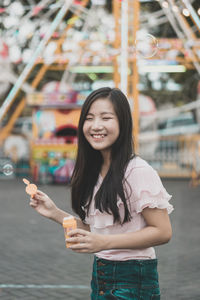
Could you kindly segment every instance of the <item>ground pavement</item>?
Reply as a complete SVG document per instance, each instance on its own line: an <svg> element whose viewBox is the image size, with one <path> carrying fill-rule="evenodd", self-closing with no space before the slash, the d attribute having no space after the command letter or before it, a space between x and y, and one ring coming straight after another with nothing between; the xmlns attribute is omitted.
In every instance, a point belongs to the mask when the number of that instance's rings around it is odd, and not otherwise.
<svg viewBox="0 0 200 300"><path fill-rule="evenodd" d="M29 198L24 191L25 185L20 179L13 180L0 180L0 299L9 300L90 300L90 279L92 264L92 255L77 254L65 249L63 230L61 226L38 215L29 205ZM175 208L171 216L173 228L173 237L169 244L156 248L159 264L160 283L162 294L161 300L200 300L200 261L199 257L200 249L200 187L190 189L187 181L175 180L163 180L165 187L173 196L172 202ZM68 187L53 185L39 187L50 195L60 208L70 210L70 195Z"/></svg>

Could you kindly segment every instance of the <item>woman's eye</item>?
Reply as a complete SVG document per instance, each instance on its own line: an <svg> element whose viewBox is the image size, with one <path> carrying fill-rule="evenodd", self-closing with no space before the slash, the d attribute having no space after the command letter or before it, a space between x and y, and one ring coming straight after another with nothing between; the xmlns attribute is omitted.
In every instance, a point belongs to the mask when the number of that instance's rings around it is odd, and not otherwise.
<svg viewBox="0 0 200 300"><path fill-rule="evenodd" d="M92 118L90 117L86 117L85 121L86 120L92 120Z"/></svg>
<svg viewBox="0 0 200 300"><path fill-rule="evenodd" d="M104 117L103 120L108 120L112 118L109 117Z"/></svg>

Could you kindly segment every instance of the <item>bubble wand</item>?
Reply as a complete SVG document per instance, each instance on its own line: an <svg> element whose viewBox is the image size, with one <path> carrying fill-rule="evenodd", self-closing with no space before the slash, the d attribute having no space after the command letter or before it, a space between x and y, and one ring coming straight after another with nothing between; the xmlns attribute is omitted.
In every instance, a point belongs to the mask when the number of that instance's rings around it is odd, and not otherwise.
<svg viewBox="0 0 200 300"><path fill-rule="evenodd" d="M32 199L35 194L36 194L37 190L37 186L35 184L31 184L27 179L23 178L23 182L27 185L25 191L26 189L26 193L32 196L31 197Z"/></svg>

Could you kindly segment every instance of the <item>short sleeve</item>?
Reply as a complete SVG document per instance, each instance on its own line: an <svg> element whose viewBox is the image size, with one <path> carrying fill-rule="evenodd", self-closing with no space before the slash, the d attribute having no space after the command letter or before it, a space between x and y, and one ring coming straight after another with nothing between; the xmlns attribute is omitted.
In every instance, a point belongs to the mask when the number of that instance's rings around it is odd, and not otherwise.
<svg viewBox="0 0 200 300"><path fill-rule="evenodd" d="M168 194L168 193L164 187L158 174L150 165L147 164L141 167L135 168L131 170L127 179L128 183L131 187L132 193L130 201L133 206L134 210L138 213L142 212L143 209L147 207L152 208L167 209L169 215L173 210L173 206L169 202L172 196Z"/></svg>

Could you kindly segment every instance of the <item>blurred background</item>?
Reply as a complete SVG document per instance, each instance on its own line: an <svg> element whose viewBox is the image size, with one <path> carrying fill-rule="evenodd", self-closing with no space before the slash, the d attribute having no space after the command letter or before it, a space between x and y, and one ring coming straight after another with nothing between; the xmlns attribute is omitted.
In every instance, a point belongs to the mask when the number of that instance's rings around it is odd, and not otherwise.
<svg viewBox="0 0 200 300"><path fill-rule="evenodd" d="M0 167L1 213L0 222L1 232L0 255L1 259L0 294L4 299L89 299L89 271L85 269L83 262L90 266L91 260L88 256L83 258L65 251L63 232L58 233L57 228L32 212L26 203L25 187L21 179L26 177L55 199L61 208L70 210L70 193L68 186L73 169L77 148L77 128L81 107L89 93L93 90L104 86L119 87L127 95L132 111L134 126L133 130L136 152L149 162L159 173L169 192L173 194L175 210L172 217L174 232L173 242L158 253L161 260L161 286L164 299L169 300L199 300L199 264L196 260L198 247L199 219L200 148L200 1L198 0L17 0L0 0ZM38 286L42 282L46 284L56 284L48 294L44 286ZM66 258L71 264L71 274L63 262ZM66 285L65 277L69 281L71 285ZM19 283L30 284L19 287ZM45 269L46 275L40 280ZM18 291L12 292L12 288ZM13 243L11 248L10 239Z"/></svg>
<svg viewBox="0 0 200 300"><path fill-rule="evenodd" d="M0 141L0 178L7 179L17 176L30 176L37 182L68 182L73 168L77 141L76 134L81 105L91 91L102 86L119 87L127 94L133 114L136 151L156 168L162 177L191 177L193 186L198 184L199 161L200 103L200 8L198 0L138 1L103 0L83 1L44 1L28 0L18 1L2 0L0 8L0 69L1 73L0 84L0 120L1 124Z"/></svg>

